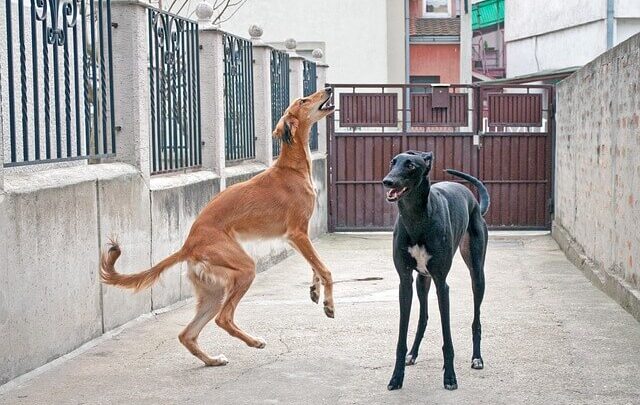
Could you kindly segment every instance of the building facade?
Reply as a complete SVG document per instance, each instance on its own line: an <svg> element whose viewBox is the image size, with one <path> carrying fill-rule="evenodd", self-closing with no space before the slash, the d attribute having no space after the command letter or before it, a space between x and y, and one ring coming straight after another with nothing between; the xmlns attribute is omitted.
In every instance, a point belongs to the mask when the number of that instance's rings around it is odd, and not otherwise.
<svg viewBox="0 0 640 405"><path fill-rule="evenodd" d="M505 40L507 60L506 65L507 78L583 65L617 44L622 42L640 31L640 0L574 0L554 1L532 0L505 0Z"/></svg>

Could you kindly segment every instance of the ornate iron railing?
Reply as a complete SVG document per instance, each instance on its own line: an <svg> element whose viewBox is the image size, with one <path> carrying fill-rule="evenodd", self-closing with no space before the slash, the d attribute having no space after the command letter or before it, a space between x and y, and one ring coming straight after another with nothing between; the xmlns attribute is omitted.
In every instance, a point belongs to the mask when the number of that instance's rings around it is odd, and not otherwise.
<svg viewBox="0 0 640 405"><path fill-rule="evenodd" d="M4 22L7 49L0 52L0 60L2 97L8 107L9 154L5 159L4 166L12 166L112 156L115 152L113 83L111 19L111 0L32 0L25 6L25 0L6 0Z"/></svg>
<svg viewBox="0 0 640 405"><path fill-rule="evenodd" d="M224 62L225 121L225 157L227 161L250 159L255 157L255 137L253 91L253 61L252 46L251 41L226 33L223 36Z"/></svg>
<svg viewBox="0 0 640 405"><path fill-rule="evenodd" d="M153 8L148 8L150 108L152 160L151 171L155 174L200 166L202 161L201 144L200 96L199 77L199 44L198 27L196 22Z"/></svg>
<svg viewBox="0 0 640 405"><path fill-rule="evenodd" d="M274 49L271 51L270 66L271 94L271 107L272 129L274 129L287 107L288 107L290 94L289 87L289 79L290 75L289 66L289 55L285 52L279 51ZM281 141L273 138L273 156L279 156L281 148Z"/></svg>
<svg viewBox="0 0 640 405"><path fill-rule="evenodd" d="M316 92L317 90L317 82L316 63L304 59L303 64L303 93L305 97ZM311 150L318 150L318 128L317 124L314 124L311 130L310 135L309 144Z"/></svg>

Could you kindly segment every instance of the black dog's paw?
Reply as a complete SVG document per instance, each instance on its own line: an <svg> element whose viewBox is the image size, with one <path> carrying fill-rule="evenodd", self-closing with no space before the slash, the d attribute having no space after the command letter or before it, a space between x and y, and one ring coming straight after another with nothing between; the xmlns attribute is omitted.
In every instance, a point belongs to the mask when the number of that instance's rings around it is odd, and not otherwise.
<svg viewBox="0 0 640 405"><path fill-rule="evenodd" d="M481 358L473 358L472 361L471 368L473 369L480 370L484 368L483 359Z"/></svg>
<svg viewBox="0 0 640 405"><path fill-rule="evenodd" d="M453 376L445 376L444 379L444 388L447 390L456 390L458 387L457 380L455 374L451 375Z"/></svg>
<svg viewBox="0 0 640 405"><path fill-rule="evenodd" d="M402 388L404 376L398 376L394 374L389 383L387 387L388 390L395 390L400 389Z"/></svg>
<svg viewBox="0 0 640 405"><path fill-rule="evenodd" d="M409 354L406 356L405 363L407 365L415 365L417 361L417 356L414 356L413 354Z"/></svg>

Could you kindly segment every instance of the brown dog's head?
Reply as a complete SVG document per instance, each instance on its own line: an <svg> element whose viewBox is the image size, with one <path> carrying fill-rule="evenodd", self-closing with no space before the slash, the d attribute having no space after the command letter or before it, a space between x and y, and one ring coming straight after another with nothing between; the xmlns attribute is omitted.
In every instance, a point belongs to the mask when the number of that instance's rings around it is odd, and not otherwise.
<svg viewBox="0 0 640 405"><path fill-rule="evenodd" d="M284 142L290 144L300 141L304 144L308 142L309 134L309 130L314 123L325 117L333 112L335 107L329 103L333 92L331 88L326 88L306 97L299 98L293 101L284 113L273 131L273 136L280 139Z"/></svg>

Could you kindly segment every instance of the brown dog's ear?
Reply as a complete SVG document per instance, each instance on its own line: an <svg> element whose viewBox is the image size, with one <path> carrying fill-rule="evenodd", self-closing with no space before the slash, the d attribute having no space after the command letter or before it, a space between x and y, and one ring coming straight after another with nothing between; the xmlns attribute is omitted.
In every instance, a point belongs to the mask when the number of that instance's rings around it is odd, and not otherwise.
<svg viewBox="0 0 640 405"><path fill-rule="evenodd" d="M297 120L290 118L287 114L280 119L273 132L273 136L278 139L280 139L284 142L290 145L294 142L294 138L295 132L297 128Z"/></svg>

